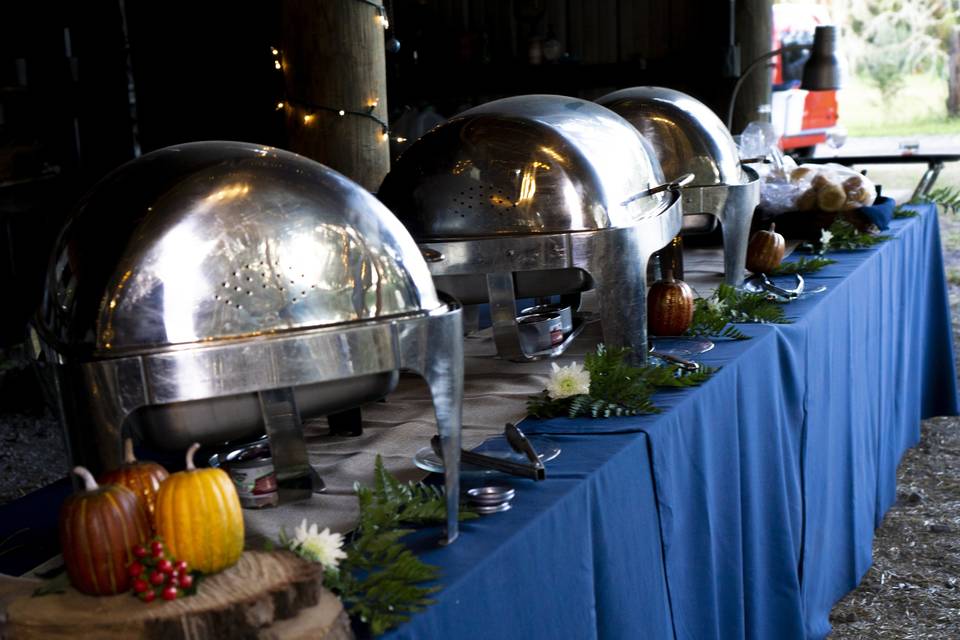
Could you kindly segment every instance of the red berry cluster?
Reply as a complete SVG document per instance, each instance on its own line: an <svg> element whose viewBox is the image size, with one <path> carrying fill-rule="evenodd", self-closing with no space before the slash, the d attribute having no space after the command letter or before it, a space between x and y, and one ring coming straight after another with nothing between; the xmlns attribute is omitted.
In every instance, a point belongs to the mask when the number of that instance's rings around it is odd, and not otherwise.
<svg viewBox="0 0 960 640"><path fill-rule="evenodd" d="M127 566L128 574L133 581L133 591L143 602L152 602L159 596L165 600L170 601L192 592L195 581L194 576L190 573L186 562L168 558L163 543L159 540L154 540L148 549L140 545L133 546L132 552L136 559Z"/></svg>

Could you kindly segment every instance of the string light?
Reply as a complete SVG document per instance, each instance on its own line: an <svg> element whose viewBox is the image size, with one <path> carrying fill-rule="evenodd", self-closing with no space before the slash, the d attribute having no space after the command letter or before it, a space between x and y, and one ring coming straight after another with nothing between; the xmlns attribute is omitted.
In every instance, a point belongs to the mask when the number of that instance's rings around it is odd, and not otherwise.
<svg viewBox="0 0 960 640"><path fill-rule="evenodd" d="M381 129L380 140L385 142L390 139L389 124L377 116L374 112L379 105L379 98L373 98L367 102L365 110L361 111L343 108L338 108L298 101L302 105L299 109L287 95L287 99L278 101L275 106L277 111L291 109L295 118L298 110L303 113L302 120L305 126L309 126L314 122L316 111L324 111L337 114L341 118L349 115L367 118L377 123ZM280 60L281 56L280 50L275 47L270 47L271 53L275 58L274 63L275 69L282 72L283 66ZM383 7L367 0L359 0L376 7ZM396 138L399 143L407 140L404 138Z"/></svg>
<svg viewBox="0 0 960 640"><path fill-rule="evenodd" d="M407 138L400 136L398 136L394 138L394 141L398 143L403 143L407 141Z"/></svg>
<svg viewBox="0 0 960 640"><path fill-rule="evenodd" d="M389 28L389 20L387 16L385 6L382 4L377 3L370 0L358 0L377 9L378 14L377 19L385 30Z"/></svg>

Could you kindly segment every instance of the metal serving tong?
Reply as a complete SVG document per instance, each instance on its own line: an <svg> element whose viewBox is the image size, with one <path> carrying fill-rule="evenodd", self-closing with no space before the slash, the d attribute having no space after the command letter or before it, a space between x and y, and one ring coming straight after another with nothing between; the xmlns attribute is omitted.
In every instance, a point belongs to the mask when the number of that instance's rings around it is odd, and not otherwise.
<svg viewBox="0 0 960 640"><path fill-rule="evenodd" d="M516 462L500 458L493 457L461 449L461 461L476 466L491 469L512 475L530 478L538 481L546 478L545 468L536 451L521 430L513 424L509 423L505 426L504 435L511 448L527 457L527 462ZM432 436L431 441L431 448L442 460L442 453L439 436Z"/></svg>
<svg viewBox="0 0 960 640"><path fill-rule="evenodd" d="M649 349L649 354L655 357L678 366L685 371L698 371L700 368L700 364L696 362L678 357L670 354L659 352L655 350L655 343L651 340L648 341Z"/></svg>
<svg viewBox="0 0 960 640"><path fill-rule="evenodd" d="M805 286L805 282L800 274L794 274L797 285L794 289L787 289L777 286L770 280L766 274L761 273L758 278L760 282L760 286L765 290L778 296L790 300L796 299L803 293Z"/></svg>

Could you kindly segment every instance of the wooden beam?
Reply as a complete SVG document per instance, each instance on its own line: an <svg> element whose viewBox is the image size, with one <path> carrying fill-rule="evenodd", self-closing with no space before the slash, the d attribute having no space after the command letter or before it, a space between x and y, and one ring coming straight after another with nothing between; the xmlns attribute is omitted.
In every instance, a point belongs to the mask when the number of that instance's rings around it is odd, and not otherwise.
<svg viewBox="0 0 960 640"><path fill-rule="evenodd" d="M281 60L284 78L287 140L291 150L314 159L344 174L371 191L376 191L389 169L389 145L380 122L387 122L387 108L384 30L377 7L362 0L284 0L282 4ZM373 118L359 115L368 112ZM378 5L381 0L370 0Z"/></svg>
<svg viewBox="0 0 960 640"><path fill-rule="evenodd" d="M736 38L740 46L741 68L745 69L751 62L772 49L772 0L736 0ZM748 122L755 119L757 107L762 104L768 104L771 99L771 73L765 68L756 70L744 82L740 90L734 114L732 134L741 132Z"/></svg>

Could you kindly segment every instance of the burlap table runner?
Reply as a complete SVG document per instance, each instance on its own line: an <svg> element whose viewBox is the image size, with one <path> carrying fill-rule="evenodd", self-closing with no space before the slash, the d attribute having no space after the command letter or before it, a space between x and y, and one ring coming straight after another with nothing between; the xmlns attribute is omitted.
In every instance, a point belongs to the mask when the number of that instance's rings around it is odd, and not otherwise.
<svg viewBox="0 0 960 640"><path fill-rule="evenodd" d="M327 435L328 428L325 419L307 422L306 431L311 462L322 476L327 487L326 492L305 501L256 510L243 510L250 542L264 538L277 539L281 527L290 532L304 518L335 531L348 532L356 523L358 512L353 486L357 483L372 484L375 456L380 453L388 470L403 480L417 480L427 475L413 464L413 457L420 448L427 446L436 429L432 402L425 384L417 377L404 375L394 392L384 401L363 408L363 435L356 437L336 437ZM465 338L465 380L462 435L464 448L473 448L488 438L501 433L506 422L516 422L524 417L527 397L543 389L553 361L561 365L580 360L600 341L599 324L592 323L560 359L530 363L512 363L490 357L495 351L489 330ZM685 280L702 296L710 296L722 278L722 249L695 249L685 252ZM589 310L594 301L585 295L584 308Z"/></svg>

